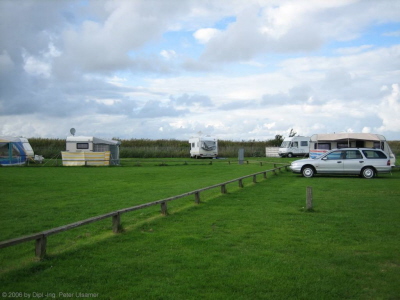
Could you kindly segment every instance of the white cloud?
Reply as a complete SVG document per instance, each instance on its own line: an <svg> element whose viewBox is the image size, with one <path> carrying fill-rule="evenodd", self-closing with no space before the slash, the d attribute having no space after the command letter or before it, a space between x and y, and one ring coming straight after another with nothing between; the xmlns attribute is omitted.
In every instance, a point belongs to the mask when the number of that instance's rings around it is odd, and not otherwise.
<svg viewBox="0 0 400 300"><path fill-rule="evenodd" d="M119 87L123 87L125 85L123 84L127 82L127 79L122 77L119 77L115 75L112 77L107 79L107 82L114 85Z"/></svg>
<svg viewBox="0 0 400 300"><path fill-rule="evenodd" d="M48 78L51 76L52 68L52 60L57 57L61 55L61 52L56 48L52 42L49 42L47 51L42 51L39 56L35 56L30 54L24 49L22 54L24 61L24 65L23 67L26 72L32 75L41 76Z"/></svg>
<svg viewBox="0 0 400 300"><path fill-rule="evenodd" d="M51 74L51 65L47 62L46 62L28 54L24 55L24 70L28 73L32 75L36 75L43 76L47 78L49 78Z"/></svg>
<svg viewBox="0 0 400 300"><path fill-rule="evenodd" d="M363 127L361 131L363 133L371 133L372 131L371 127Z"/></svg>
<svg viewBox="0 0 400 300"><path fill-rule="evenodd" d="M162 50L159 54L167 60L169 60L175 58L177 55L175 51L173 50Z"/></svg>
<svg viewBox="0 0 400 300"><path fill-rule="evenodd" d="M200 131L231 139L268 139L294 128L301 135L338 131L379 131L385 135L398 138L399 124L395 116L399 115L398 80L400 76L400 44L393 38L399 33L393 29L400 21L400 2L393 0L368 1L344 0L327 1L309 0L261 1L257 0L185 1L138 0L134 1L39 1L25 0L23 4L7 0L0 2L1 37L0 44L0 134L34 136L63 137L71 127L79 127L83 134L99 134L106 136L153 138L183 138Z"/></svg>
<svg viewBox="0 0 400 300"><path fill-rule="evenodd" d="M197 42L204 44L208 43L211 39L217 36L221 31L217 29L213 28L203 28L198 30L192 35L199 41Z"/></svg>
<svg viewBox="0 0 400 300"><path fill-rule="evenodd" d="M384 132L400 132L400 93L399 84L396 83L391 86L391 90L389 95L385 96L382 100L379 106L378 114L381 119L383 124L379 129L379 131Z"/></svg>

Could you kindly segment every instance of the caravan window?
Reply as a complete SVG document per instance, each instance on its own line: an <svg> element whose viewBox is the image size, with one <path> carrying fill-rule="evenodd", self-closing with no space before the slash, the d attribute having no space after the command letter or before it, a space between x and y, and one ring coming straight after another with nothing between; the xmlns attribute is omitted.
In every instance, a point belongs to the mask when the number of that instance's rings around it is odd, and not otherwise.
<svg viewBox="0 0 400 300"><path fill-rule="evenodd" d="M9 143L0 143L0 156L3 157L9 157L10 153L12 157L16 157L21 155L20 152L16 146L12 143L11 144ZM11 147L11 154L10 152L10 148Z"/></svg>
<svg viewBox="0 0 400 300"><path fill-rule="evenodd" d="M77 144L76 148L79 149L89 149L89 144L87 143L77 143Z"/></svg>
<svg viewBox="0 0 400 300"><path fill-rule="evenodd" d="M8 157L9 155L9 143L0 143L0 156L3 157Z"/></svg>
<svg viewBox="0 0 400 300"><path fill-rule="evenodd" d="M347 142L338 142L337 144L337 148L339 149L344 148L349 148L352 146Z"/></svg>
<svg viewBox="0 0 400 300"><path fill-rule="evenodd" d="M110 145L106 144L94 144L94 150L92 151L97 152L101 152L110 151Z"/></svg>
<svg viewBox="0 0 400 300"><path fill-rule="evenodd" d="M306 141L302 141L300 142L301 146L308 146L308 142Z"/></svg>
<svg viewBox="0 0 400 300"><path fill-rule="evenodd" d="M315 145L315 149L331 150L331 144L329 143L316 143Z"/></svg>
<svg viewBox="0 0 400 300"><path fill-rule="evenodd" d="M373 148L377 149L381 149L384 150L384 143L381 144L381 142L374 142L373 144Z"/></svg>

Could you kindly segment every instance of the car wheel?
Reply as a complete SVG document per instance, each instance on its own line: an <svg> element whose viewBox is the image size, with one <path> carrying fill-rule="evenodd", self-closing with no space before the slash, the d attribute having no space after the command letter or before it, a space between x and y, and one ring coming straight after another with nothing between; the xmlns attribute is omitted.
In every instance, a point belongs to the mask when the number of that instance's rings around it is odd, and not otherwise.
<svg viewBox="0 0 400 300"><path fill-rule="evenodd" d="M292 153L288 153L287 156L288 158L292 158L293 156L293 154Z"/></svg>
<svg viewBox="0 0 400 300"><path fill-rule="evenodd" d="M362 169L361 173L363 178L370 179L374 177L375 175L375 170L371 167L367 167L363 169Z"/></svg>
<svg viewBox="0 0 400 300"><path fill-rule="evenodd" d="M309 178L313 177L315 172L314 168L310 166L307 166L303 168L302 171L303 176Z"/></svg>

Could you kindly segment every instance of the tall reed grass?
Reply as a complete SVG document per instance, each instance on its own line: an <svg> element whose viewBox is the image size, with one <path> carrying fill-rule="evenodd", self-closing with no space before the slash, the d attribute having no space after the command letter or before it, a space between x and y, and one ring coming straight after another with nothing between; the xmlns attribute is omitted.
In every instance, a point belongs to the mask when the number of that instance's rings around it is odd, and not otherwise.
<svg viewBox="0 0 400 300"><path fill-rule="evenodd" d="M127 140L121 139L117 139L121 141L120 152L120 158L182 158L189 157L190 147L188 141L171 139L162 139L158 140L144 139L131 139ZM273 140L261 141L250 140L248 141L236 141L218 140L219 150L219 157L237 157L239 149L243 148L246 157L265 157L265 147L278 147L280 144L280 140L274 139ZM28 138L35 153L42 155L46 158L53 158L59 156L61 151L65 151L66 144L64 139ZM388 141L389 145L396 156L400 156L400 141Z"/></svg>
<svg viewBox="0 0 400 300"><path fill-rule="evenodd" d="M169 139L154 140L146 139L136 139L124 140L118 139L121 141L120 152L120 158L160 158L164 157L179 158L189 157L190 147L188 141ZM265 146L278 146L275 140L267 141L233 141L219 140L219 157L237 157L239 148L243 148L247 157L261 157L265 156ZM46 158L50 158L59 156L61 151L65 151L65 140L57 139L30 138L29 141L35 153L42 155Z"/></svg>

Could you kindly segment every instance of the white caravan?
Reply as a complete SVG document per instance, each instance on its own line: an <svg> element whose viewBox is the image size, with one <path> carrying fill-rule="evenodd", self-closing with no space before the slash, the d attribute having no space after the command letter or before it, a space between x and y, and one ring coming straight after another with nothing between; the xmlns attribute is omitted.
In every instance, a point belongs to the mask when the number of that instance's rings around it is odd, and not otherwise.
<svg viewBox="0 0 400 300"><path fill-rule="evenodd" d="M310 158L315 158L328 151L332 149L349 148L374 148L383 150L389 157L391 162L391 166L395 166L395 156L391 150L384 136L378 134L366 133L335 133L331 134L315 134L311 136L310 141Z"/></svg>
<svg viewBox="0 0 400 300"><path fill-rule="evenodd" d="M209 136L202 136L200 137L194 137L189 139L190 147L190 157L193 158L216 158L218 155L218 141L216 138Z"/></svg>
<svg viewBox="0 0 400 300"><path fill-rule="evenodd" d="M294 137L286 137L279 148L278 153L280 157L285 157L304 156L308 156L309 152L309 147L310 137L296 136L292 136Z"/></svg>
<svg viewBox="0 0 400 300"><path fill-rule="evenodd" d="M119 149L121 142L115 140L103 139L90 136L69 136L66 140L66 151L62 151L63 165L85 165L85 161L92 161L90 165L119 165L120 160L119 155Z"/></svg>

